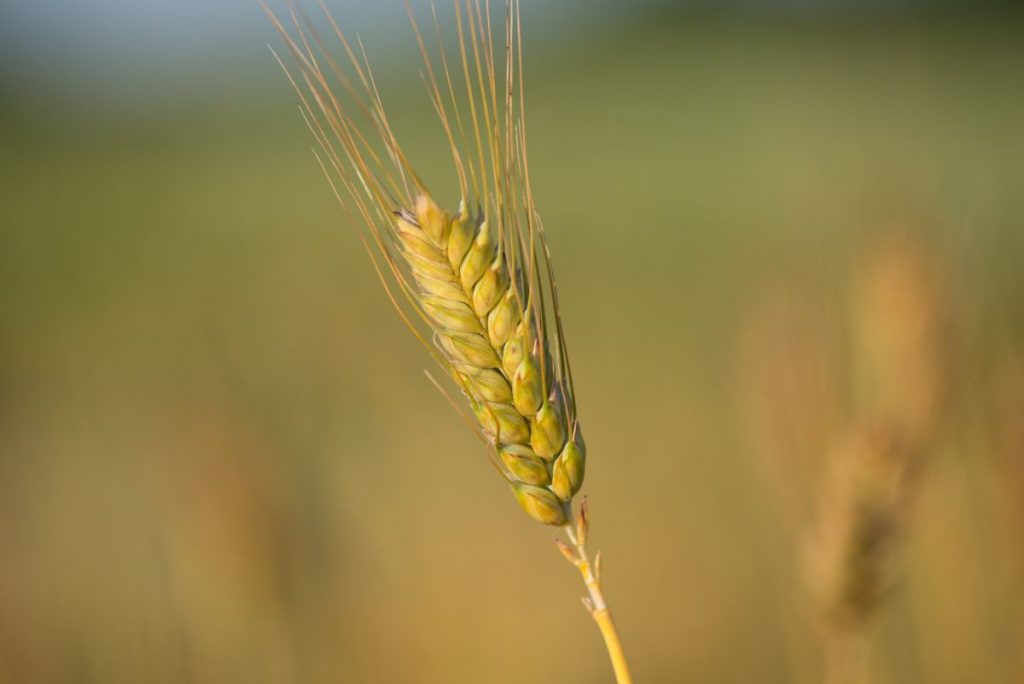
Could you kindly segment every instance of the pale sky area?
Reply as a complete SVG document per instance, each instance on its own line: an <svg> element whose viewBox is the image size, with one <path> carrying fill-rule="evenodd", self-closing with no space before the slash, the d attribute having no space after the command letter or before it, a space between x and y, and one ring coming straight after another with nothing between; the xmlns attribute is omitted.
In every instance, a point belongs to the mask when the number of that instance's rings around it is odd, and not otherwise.
<svg viewBox="0 0 1024 684"><path fill-rule="evenodd" d="M267 44L277 39L255 0L7 0L0 2L0 97L4 90L31 91L72 100L121 101L171 96L183 89L196 91L214 87L230 75L237 87L244 87L247 79L266 73ZM802 10L868 5L886 6L935 4L938 0L714 0L522 0L529 36L547 31L564 32L567 23L577 24L570 33L585 35L580 23L613 21L652 5L678 6L682 3L717 8L781 7ZM347 31L364 36L371 54L396 40L412 42L402 0L326 0ZM425 17L428 0L413 0L412 5ZM437 0L439 13L450 11L450 0ZM319 14L315 0L303 3L313 15ZM285 0L269 1L270 6L283 9Z"/></svg>
<svg viewBox="0 0 1024 684"><path fill-rule="evenodd" d="M268 54L265 44L276 42L276 36L255 0L35 0L33 2L0 2L0 79L17 88L29 88L45 92L56 89L66 96L86 95L99 98L130 89L138 97L194 79L210 78L215 74L248 74L261 67ZM386 44L396 38L412 40L402 0L328 0L328 5L347 31L365 36L369 46ZM614 0L524 0L528 23L536 27L556 26L584 15L594 21L625 6ZM314 0L303 3L313 16L320 14ZM428 3L416 0L411 4L422 13L428 11ZM450 2L440 0L438 10L442 16L450 9ZM284 0L267 4L283 11ZM634 0L630 7L642 5L645 0Z"/></svg>

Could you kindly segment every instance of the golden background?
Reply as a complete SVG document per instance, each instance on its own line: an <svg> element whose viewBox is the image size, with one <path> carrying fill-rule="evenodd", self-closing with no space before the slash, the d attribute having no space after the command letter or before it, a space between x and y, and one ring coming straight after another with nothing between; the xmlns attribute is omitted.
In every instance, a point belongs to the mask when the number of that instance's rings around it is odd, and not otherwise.
<svg viewBox="0 0 1024 684"><path fill-rule="evenodd" d="M587 447L593 547L604 551L604 583L638 682L815 682L822 671L816 629L799 558L814 519L823 462L835 442L858 423L859 379L853 353L860 325L885 326L896 305L866 324L856 316L859 293L881 286L881 302L921 293L942 315L942 413L908 519L903 570L873 626L879 682L1017 682L1024 676L1024 149L1024 20L1007 7L903 8L671 10L670 6L548 15L540 3L525 3L531 173L554 256ZM47 68L74 60L74 41L34 47L44 61L6 59L0 102L0 682L598 682L611 677L598 633L579 604L580 580L551 545L552 532L524 517L463 424L421 373L429 361L394 313L321 174L290 90L263 44L277 41L253 4L235 38L181 62L159 59L105 91ZM433 187L453 187L440 129L431 113L411 32L398 13L366 40L394 126ZM116 57L122 71L147 48L129 40Z"/></svg>

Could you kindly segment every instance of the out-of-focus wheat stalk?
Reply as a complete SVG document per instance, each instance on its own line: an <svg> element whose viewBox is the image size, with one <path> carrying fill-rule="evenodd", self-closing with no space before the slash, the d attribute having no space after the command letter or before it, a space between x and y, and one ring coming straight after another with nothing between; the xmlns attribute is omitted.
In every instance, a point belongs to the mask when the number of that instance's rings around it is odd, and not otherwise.
<svg viewBox="0 0 1024 684"><path fill-rule="evenodd" d="M505 2L504 31L493 28L489 1L456 0L454 4L459 59L449 62L436 16L433 21L439 54L432 58L411 9L407 7L423 60L427 90L447 142L461 195L457 211L444 211L412 165L392 129L361 42L352 45L322 2L321 7L347 58L345 67L334 59L314 25L299 8L289 3L290 31L268 10L268 15L287 45L294 67L284 69L299 98L303 115L318 145L317 156L344 210L357 228L393 306L467 401L470 412L435 383L483 442L497 472L504 478L522 509L535 521L563 529L571 545L559 541L559 548L580 571L589 594L585 604L602 633L619 683L631 681L619 638L601 589L599 561L591 562L586 548L587 526L585 506L575 521L571 501L582 485L586 457L551 257L530 184L523 91L521 20L518 0Z"/></svg>
<svg viewBox="0 0 1024 684"><path fill-rule="evenodd" d="M856 431L833 451L821 493L819 516L807 553L807 574L813 598L819 610L825 637L826 680L832 682L854 682L869 681L867 624L896 576L894 555L904 528L906 515L917 473L918 458L888 429Z"/></svg>
<svg viewBox="0 0 1024 684"><path fill-rule="evenodd" d="M817 520L806 550L806 574L821 620L825 652L826 682L865 682L871 679L869 622L898 574L896 555L906 528L908 507L938 423L947 390L947 307L936 261L920 240L901 232L887 236L856 269L853 282L851 342L855 386L854 411L849 432L836 443L826 467Z"/></svg>
<svg viewBox="0 0 1024 684"><path fill-rule="evenodd" d="M991 476L993 480L994 504L998 509L1000 524L997 530L1004 554L1003 580L1009 587L1009 598L1005 606L1016 649L1016 657L1012 667L1018 679L1024 679L1024 605L1021 601L1024 596L1024 547L1019 543L1024 526L1024 356L1011 341L995 367L987 413L992 425L994 460Z"/></svg>
<svg viewBox="0 0 1024 684"><path fill-rule="evenodd" d="M996 461L995 469L998 474L996 490L1005 508L1004 514L1015 536L1024 526L1024 355L1009 350L997 365L990 399ZM1024 571L1024 550L1017 544L1010 548L1011 552L1018 554L1016 561L1019 571Z"/></svg>

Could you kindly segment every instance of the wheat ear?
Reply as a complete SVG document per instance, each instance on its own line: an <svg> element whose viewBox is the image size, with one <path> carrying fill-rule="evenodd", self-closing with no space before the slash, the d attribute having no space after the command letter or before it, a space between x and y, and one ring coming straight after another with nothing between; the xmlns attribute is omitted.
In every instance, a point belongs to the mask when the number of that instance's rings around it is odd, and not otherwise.
<svg viewBox="0 0 1024 684"><path fill-rule="evenodd" d="M563 528L572 546L557 544L583 575L589 596L585 602L603 635L619 682L631 681L615 627L601 591L598 565L590 562L585 546L587 525L585 505L576 518L571 501L582 485L586 459L550 253L530 185L522 88L522 40L519 0L505 2L503 64L499 58L488 0L454 0L459 59L450 66L435 13L439 65L432 59L411 9L409 15L424 64L427 91L445 134L462 196L456 211L446 211L438 204L409 161L394 135L361 42L350 43L321 0L320 6L346 55L346 68L334 60L314 26L297 6L289 3L290 31L267 9L267 13L284 40L295 68L290 70L278 59L298 95L303 115L317 143L316 154L340 204L357 228L390 300L408 326L464 396L472 415L462 414L486 446L489 457L524 511L537 522Z"/></svg>
<svg viewBox="0 0 1024 684"><path fill-rule="evenodd" d="M820 515L807 550L808 581L822 620L826 683L831 684L863 684L870 681L870 640L867 623L880 606L896 575L896 554L905 533L909 504L915 489L920 463L919 455L889 427L854 432L834 453L822 492Z"/></svg>
<svg viewBox="0 0 1024 684"><path fill-rule="evenodd" d="M823 623L826 681L846 684L871 680L869 622L898 573L897 555L907 531L909 506L919 485L922 470L927 466L948 392L946 298L942 293L939 264L920 239L898 230L877 246L858 268L853 290L853 362L861 388L856 403L859 416L848 440L839 446L828 468L819 518L808 548L808 577Z"/></svg>

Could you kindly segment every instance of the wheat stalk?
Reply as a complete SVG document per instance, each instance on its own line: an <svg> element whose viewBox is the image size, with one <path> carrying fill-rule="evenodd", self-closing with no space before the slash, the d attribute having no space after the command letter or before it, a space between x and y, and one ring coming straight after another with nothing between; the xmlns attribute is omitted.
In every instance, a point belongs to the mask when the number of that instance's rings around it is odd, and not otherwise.
<svg viewBox="0 0 1024 684"><path fill-rule="evenodd" d="M808 581L822 620L826 667L825 681L833 684L870 682L868 623L896 578L896 553L905 531L908 506L914 492L920 461L919 455L888 426L855 431L834 453L822 491L820 515L807 550Z"/></svg>
<svg viewBox="0 0 1024 684"><path fill-rule="evenodd" d="M469 414L434 380L484 443L492 462L525 512L539 523L564 528L569 544L556 539L559 549L580 571L588 591L585 604L602 632L619 683L631 681L619 639L601 591L599 555L591 564L586 547L588 525L585 504L575 517L571 501L582 485L586 457L549 249L530 185L523 98L522 41L519 1L507 0L504 14L503 63L496 52L489 0L454 0L459 59L450 65L435 14L439 64L431 57L411 8L409 14L424 65L426 88L447 140L461 196L457 211L444 211L406 157L390 125L361 41L351 44L321 0L320 5L347 58L345 67L334 59L311 21L294 4L288 4L291 30L264 7L288 48L294 69L278 58L298 96L304 118L318 145L314 151L342 207L357 228L387 294L404 321L466 398Z"/></svg>
<svg viewBox="0 0 1024 684"><path fill-rule="evenodd" d="M898 574L896 556L906 531L909 508L944 409L948 381L946 364L947 314L938 266L919 238L897 231L876 247L859 267L853 290L852 355L860 384L857 400L857 417L847 439L836 447L826 474L818 519L807 548L806 565L809 584L822 619L827 681L838 683L867 682L871 680L869 619L880 609L885 594Z"/></svg>

